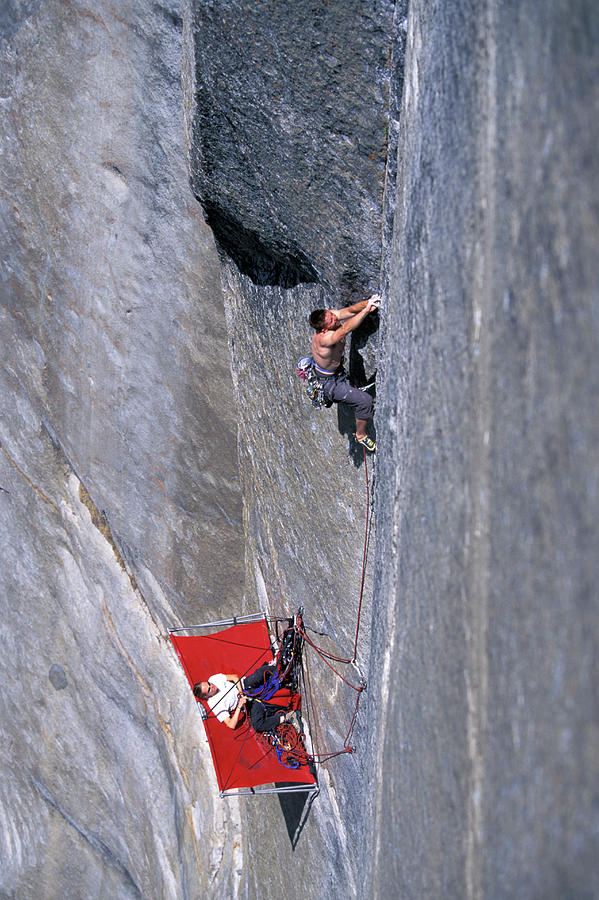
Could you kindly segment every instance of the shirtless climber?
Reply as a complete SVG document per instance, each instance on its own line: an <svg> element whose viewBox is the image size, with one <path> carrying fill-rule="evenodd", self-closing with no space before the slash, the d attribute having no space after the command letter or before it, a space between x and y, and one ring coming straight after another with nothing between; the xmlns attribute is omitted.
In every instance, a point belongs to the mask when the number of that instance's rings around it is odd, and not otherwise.
<svg viewBox="0 0 599 900"><path fill-rule="evenodd" d="M257 732L269 731L285 721L293 721L291 713L274 705L250 698L244 695L244 689L252 690L263 685L265 675L272 671L274 664L265 663L254 672L243 678L236 674L220 674L211 675L208 680L196 683L192 689L196 699L206 700L213 714L230 729L237 729L244 706L249 702L249 712L252 725Z"/></svg>
<svg viewBox="0 0 599 900"><path fill-rule="evenodd" d="M380 296L376 294L368 299L339 310L317 309L310 314L309 323L316 332L312 339L312 356L315 374L322 383L326 397L333 402L344 402L354 409L356 420L355 440L370 452L375 452L376 444L366 433L368 422L373 416L373 401L369 394L349 385L343 366L343 358L347 334L356 329L369 313L379 308Z"/></svg>

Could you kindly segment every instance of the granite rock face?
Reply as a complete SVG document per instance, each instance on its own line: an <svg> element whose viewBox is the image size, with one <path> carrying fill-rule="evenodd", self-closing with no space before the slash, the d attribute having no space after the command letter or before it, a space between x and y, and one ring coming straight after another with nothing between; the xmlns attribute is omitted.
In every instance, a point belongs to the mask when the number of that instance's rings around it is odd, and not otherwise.
<svg viewBox="0 0 599 900"><path fill-rule="evenodd" d="M394 3L384 0L371 3L352 2L282 3L272 0L258 4L237 0L226 3L192 3L190 27L196 39L194 43L195 82L190 119L192 183L221 249L258 285L277 285L287 289L301 283L321 283L344 305L378 286L381 257L381 203L387 154L389 74Z"/></svg>
<svg viewBox="0 0 599 900"><path fill-rule="evenodd" d="M274 4L235 4L231 22L216 5L194 4L195 84L188 115L193 185L209 217L216 202L231 227L223 240L213 219L221 256L236 390L240 401L240 460L246 505L247 589L277 605L303 602L316 629L327 634L336 651L350 643L360 551L356 524L363 497L352 459L345 459L347 423L298 405L290 367L310 338L301 321L312 305L345 303L345 260L359 256L366 289L381 285L386 293L377 374L376 566L372 628L363 630L358 662L369 669L369 686L353 736L360 755L328 765L321 796L288 854L264 809L246 808L247 895L286 896L310 867L306 896L334 895L395 896L581 896L597 893L597 813L593 799L597 768L596 650L595 521L597 445L597 257L596 128L588 123L597 99L596 13L590 4L523 4L517 15L505 3L410 4L403 101L400 107L405 9L396 7L392 30L385 35L390 84L381 91L388 109L378 108L362 79L367 65L327 84L327 97L309 113L318 123L317 156L328 161L339 152L327 118L333 96L369 98L345 104L356 139L342 165L348 181L329 198L313 156L296 157L285 122L296 122L287 105L293 92L301 116L328 58L307 61L301 72L277 62L294 57L296 7L303 11L302 44L316 46L322 21L334 22L334 39L347 49L359 44L356 7L298 3L284 24ZM364 132L387 114L390 152L398 148L398 170L390 159L376 210L376 233L383 249L375 286L370 279L373 255L358 198L378 172L360 166ZM352 708L349 696L331 694L326 671L315 674L324 743L339 737L341 716ZM313 270L294 279L258 277L262 257L308 259ZM313 205L310 240L298 240L305 226L285 167L292 158L294 177ZM353 249L336 258L328 247L350 222ZM230 36L223 80L216 60L222 25ZM282 803L280 825L295 823L293 810ZM391 10L372 4L368 15L389 15ZM240 257L234 234L255 265ZM239 46L252 50L242 62Z"/></svg>
<svg viewBox="0 0 599 900"><path fill-rule="evenodd" d="M105 509L133 565L149 565L169 596L170 604L188 616L202 592L216 593L223 575L213 559L238 556L236 514L222 512L240 506L234 445L236 418L231 399L229 366L217 264L212 237L186 187L181 117L180 57L181 19L176 8L158 7L151 24L144 24L145 8L130 6L123 17L77 5L65 29L60 4L50 3L37 15L23 20L5 51L3 96L10 128L4 150L4 204L9 253L3 286L5 306L40 349L41 382L35 395L49 425L100 508ZM200 555L200 570L192 559L198 543L213 549ZM230 586L239 593L240 583L233 560ZM21 62L34 49L40 54L34 66ZM64 65L65 58L80 66L76 73ZM44 33L59 36L44 46ZM106 54L116 61L111 69Z"/></svg>
<svg viewBox="0 0 599 900"><path fill-rule="evenodd" d="M410 4L399 150L398 190L388 312L380 350L377 482L377 561L372 646L389 648L383 658L372 655L370 682L381 686L370 723L373 814L365 848L367 881L374 896L382 896L390 883L400 897L590 897L599 894L597 780L599 728L597 700L597 471L599 438L598 295L599 232L597 122L590 114L599 101L599 12L595 3L556 3Z"/></svg>
<svg viewBox="0 0 599 900"><path fill-rule="evenodd" d="M373 486L373 470L350 437L356 426L344 408L313 412L295 373L296 360L309 351L311 333L306 320L314 307L346 305L364 298L381 286L387 151L390 118L391 61L402 42L394 39L393 21L401 18L393 3L205 4L190 4L188 50L194 50L186 99L192 185L212 226L221 256L233 377L240 411L239 454L244 496L246 547L246 601L250 610L259 606L279 615L304 605L307 623L321 645L339 657L352 658L359 602L368 500L366 477ZM300 889L305 896L321 895L324 883L333 896L360 891L360 863L351 848L361 843L364 823L364 753L337 758L330 768L321 770L321 797L309 811L299 802L269 798L243 808L247 896L283 896L297 884L297 870L311 870ZM343 749L357 695L311 650L306 653L312 696L310 728L320 752ZM358 384L366 385L375 374L378 316L371 317L349 345L346 362ZM361 670L368 666L374 531L371 526L358 657ZM349 744L364 749L368 725L368 700L365 694ZM342 665L344 677L359 686L360 672Z"/></svg>
<svg viewBox="0 0 599 900"><path fill-rule="evenodd" d="M1 896L193 897L546 897L598 895L597 539L598 299L597 107L599 16L593 3L444 3L199 1L168 5L61 3L11 3L2 9L0 104L7 124L0 160L0 214L3 233L0 503L3 555L0 829ZM303 605L312 638L337 655L352 656L363 559L368 485L373 501L356 667L340 667L350 682L367 676L353 733L346 739L357 695L307 649L311 732L321 750L356 747L319 769L320 795L313 803L273 797L219 801L199 717L165 628L262 608L277 615ZM359 384L377 376L377 461L356 451L346 410L312 411L293 369L311 340L306 316L314 306L342 306L381 288L385 306L352 341L346 361Z"/></svg>
<svg viewBox="0 0 599 900"><path fill-rule="evenodd" d="M215 804L204 732L166 635L168 625L213 618L225 588L230 603L241 604L244 564L241 501L236 452L236 423L218 260L212 236L189 189L182 116L181 61L182 20L177 4L54 2L2 5L0 102L3 120L0 190L2 337L0 453L2 696L0 703L0 894L12 897L205 896L210 889L233 894L239 857L235 808ZM199 833L212 834L214 848L202 850Z"/></svg>

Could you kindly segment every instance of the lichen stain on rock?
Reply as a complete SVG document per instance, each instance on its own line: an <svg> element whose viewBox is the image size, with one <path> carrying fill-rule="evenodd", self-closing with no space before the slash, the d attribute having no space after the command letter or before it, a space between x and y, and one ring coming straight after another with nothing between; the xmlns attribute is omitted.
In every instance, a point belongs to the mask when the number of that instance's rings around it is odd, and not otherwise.
<svg viewBox="0 0 599 900"><path fill-rule="evenodd" d="M47 496L45 492L34 483L19 466L7 450L3 444L1 448L7 459L19 474L39 497L57 513L58 513L58 509L54 502Z"/></svg>
<svg viewBox="0 0 599 900"><path fill-rule="evenodd" d="M129 570L115 542L105 514L100 511L92 499L85 485L80 480L78 492L80 500L90 513L92 523L109 544L121 568L127 575L134 591L139 591L138 585L134 576Z"/></svg>

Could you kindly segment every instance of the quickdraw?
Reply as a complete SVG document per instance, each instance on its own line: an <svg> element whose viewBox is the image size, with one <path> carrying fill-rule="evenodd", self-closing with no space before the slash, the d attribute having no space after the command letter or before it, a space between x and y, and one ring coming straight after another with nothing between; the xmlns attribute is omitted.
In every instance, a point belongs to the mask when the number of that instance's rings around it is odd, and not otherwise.
<svg viewBox="0 0 599 900"><path fill-rule="evenodd" d="M312 357L308 356L300 358L297 364L296 369L297 374L305 384L305 391L311 402L312 407L316 409L329 408L333 403L326 397L323 386L316 374Z"/></svg>

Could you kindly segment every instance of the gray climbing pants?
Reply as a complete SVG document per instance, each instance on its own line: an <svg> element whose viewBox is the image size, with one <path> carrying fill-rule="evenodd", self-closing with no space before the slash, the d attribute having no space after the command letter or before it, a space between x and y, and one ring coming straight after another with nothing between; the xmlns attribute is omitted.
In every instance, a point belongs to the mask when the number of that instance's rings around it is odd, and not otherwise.
<svg viewBox="0 0 599 900"><path fill-rule="evenodd" d="M348 382L345 370L341 367L334 373L326 375L320 372L315 367L314 372L323 386L326 398L334 402L343 402L354 410L356 418L367 420L373 418L373 401L371 395L352 386Z"/></svg>

